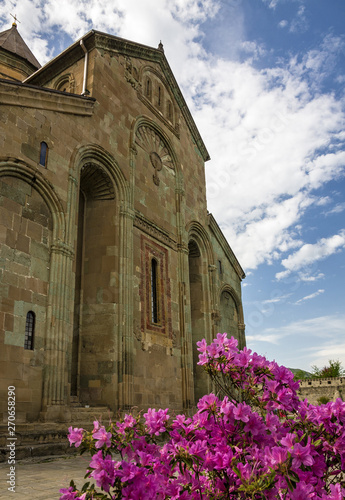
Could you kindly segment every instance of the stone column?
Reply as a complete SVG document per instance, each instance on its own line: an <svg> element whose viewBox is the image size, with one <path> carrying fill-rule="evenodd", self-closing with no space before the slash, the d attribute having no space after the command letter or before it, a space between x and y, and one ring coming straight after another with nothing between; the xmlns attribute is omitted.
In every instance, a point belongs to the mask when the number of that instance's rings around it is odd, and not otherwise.
<svg viewBox="0 0 345 500"><path fill-rule="evenodd" d="M245 324L243 323L238 323L238 324L239 344L239 346L238 344L239 349L243 349L246 345L245 334Z"/></svg>
<svg viewBox="0 0 345 500"><path fill-rule="evenodd" d="M189 288L186 284L189 280L188 251L188 245L184 243L185 223L183 214L185 213L185 201L183 188L177 186L175 191L176 195L177 238L178 258L179 301L179 315L180 331L181 353L182 402L183 409L187 410L192 406L194 399L194 387L192 373L193 369L193 365L191 331L191 321L189 308L185 306L188 302L187 295Z"/></svg>
<svg viewBox="0 0 345 500"><path fill-rule="evenodd" d="M56 242L51 248L51 269L47 315L47 324L45 354L44 383L43 396L43 411L41 417L45 420L69 420L68 413L65 408L68 401L68 379L66 354L68 349L71 335L70 310L72 264L74 256L73 250L65 244L61 242Z"/></svg>
<svg viewBox="0 0 345 500"><path fill-rule="evenodd" d="M70 390L68 380L68 353L71 348L73 323L72 318L74 299L74 279L73 268L74 254L73 225L75 221L77 193L77 181L73 176L69 176L67 208L66 234L60 234L66 241L56 240L51 248L49 294L46 321L46 333L45 356L44 379L42 409L41 418L45 420L56 420L69 421L70 413L66 405L69 403Z"/></svg>
<svg viewBox="0 0 345 500"><path fill-rule="evenodd" d="M118 371L119 391L118 404L120 409L127 410L133 406L133 348L134 350L133 314L133 223L135 216L133 205L135 182L134 176L135 172L135 159L137 152L134 147L130 149L130 185L128 206L122 206L120 212L120 234L119 240L120 244L119 261L119 329L118 334L119 356L119 366Z"/></svg>

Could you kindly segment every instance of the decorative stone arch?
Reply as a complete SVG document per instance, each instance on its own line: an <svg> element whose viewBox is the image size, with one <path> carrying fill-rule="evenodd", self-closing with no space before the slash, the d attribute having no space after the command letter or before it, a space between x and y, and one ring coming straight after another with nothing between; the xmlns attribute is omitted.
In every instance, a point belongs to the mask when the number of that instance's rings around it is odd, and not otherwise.
<svg viewBox="0 0 345 500"><path fill-rule="evenodd" d="M242 349L245 345L245 330L243 308L242 303L238 295L232 286L228 284L224 284L219 291L219 298L220 320L220 325L224 325L224 317L225 311L221 309L225 306L222 303L225 294L229 294L234 304L236 310L237 320L237 335L236 334L239 344L239 348ZM232 335L236 332L226 332L230 335Z"/></svg>
<svg viewBox="0 0 345 500"><path fill-rule="evenodd" d="M146 127L154 131L164 144L167 149L170 156L171 156L172 168L176 169L176 171L180 172L180 165L177 156L173 147L170 139L163 129L154 121L145 115L141 115L133 122L130 137L130 147L136 149L136 139L138 131L141 127Z"/></svg>
<svg viewBox="0 0 345 500"><path fill-rule="evenodd" d="M53 220L53 238L54 242L59 243L65 242L66 232L66 227L65 214L60 200L53 187L38 170L19 160L11 158L0 158L0 177L8 176L18 178L26 182L40 194L51 212Z"/></svg>
<svg viewBox="0 0 345 500"><path fill-rule="evenodd" d="M186 229L188 236L188 241L191 239L196 239L200 244L204 250L207 261L208 266L214 266L214 255L212 245L208 234L202 224L197 221L192 221L187 225Z"/></svg>
<svg viewBox="0 0 345 500"><path fill-rule="evenodd" d="M193 370L194 392L194 403L210 390L210 383L207 375L201 367L197 365L199 352L198 354L196 342L206 338L207 342L211 342L212 328L212 323L211 318L213 310L213 293L212 286L213 278L212 274L213 268L213 253L210 241L207 233L201 224L197 221L193 221L187 226L188 242L188 262L189 284L190 324L191 333L190 337L192 345L190 346L189 351L192 355L191 365Z"/></svg>
<svg viewBox="0 0 345 500"><path fill-rule="evenodd" d="M183 176L180 163L177 155L170 139L163 129L155 122L143 114L137 118L133 123L130 136L130 149L132 152L132 163L135 164L135 157L137 154L137 149L140 144L150 155L150 159L154 170L153 179L156 184L158 184L156 177L160 178L158 174L163 165L175 172L176 179L175 184L175 189L183 192ZM143 132L141 135L141 129ZM150 153L156 153L153 155Z"/></svg>
<svg viewBox="0 0 345 500"><path fill-rule="evenodd" d="M54 89L57 90L64 92L74 93L75 87L75 79L73 73L69 73L67 74L62 75L55 81L54 85Z"/></svg>
<svg viewBox="0 0 345 500"><path fill-rule="evenodd" d="M107 173L112 181L116 192L116 197L123 207L127 207L129 202L129 189L128 182L116 162L114 158L110 153L100 146L95 144L88 144L80 147L72 157L70 164L70 175L74 178L75 182L78 182L83 166L90 163L94 164Z"/></svg>

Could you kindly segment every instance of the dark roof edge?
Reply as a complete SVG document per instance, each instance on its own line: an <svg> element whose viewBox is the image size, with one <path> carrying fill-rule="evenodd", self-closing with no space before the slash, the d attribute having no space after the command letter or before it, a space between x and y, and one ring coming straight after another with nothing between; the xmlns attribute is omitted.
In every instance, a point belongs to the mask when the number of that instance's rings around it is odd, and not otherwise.
<svg viewBox="0 0 345 500"><path fill-rule="evenodd" d="M223 233L220 228L214 217L211 213L208 213L209 226L213 233L217 239L223 250L228 257L236 272L239 278L242 280L246 277L245 273L240 264Z"/></svg>
<svg viewBox="0 0 345 500"><path fill-rule="evenodd" d="M154 48L109 34L95 30L91 30L67 48L57 56L43 66L34 73L24 80L25 84L40 78L38 77L56 63L59 59L77 49L80 45L81 41L85 42L95 36L95 43L90 47L114 48L125 52L127 55L140 58L159 63L163 70L169 84L175 91L175 96L184 118L204 161L208 161L210 157L181 91L163 51L158 48ZM84 53L80 47L80 58Z"/></svg>

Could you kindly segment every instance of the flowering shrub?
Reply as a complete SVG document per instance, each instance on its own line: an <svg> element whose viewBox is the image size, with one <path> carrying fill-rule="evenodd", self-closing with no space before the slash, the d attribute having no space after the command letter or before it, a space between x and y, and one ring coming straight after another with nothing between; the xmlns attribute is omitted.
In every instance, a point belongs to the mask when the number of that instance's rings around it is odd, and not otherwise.
<svg viewBox="0 0 345 500"><path fill-rule="evenodd" d="M60 489L60 500L114 499L151 500L221 499L340 500L345 498L345 419L345 404L341 399L319 406L312 406L306 401L300 402L297 396L298 384L289 370L269 361L246 348L238 350L236 340L219 333L216 339L208 346L205 340L198 342L199 362L212 378L216 394L209 394L200 399L196 413L191 417L178 414L170 424L168 410L149 409L142 417L129 415L105 428L96 421L92 432L70 427L68 440L82 451L90 450L92 457L86 476L90 479L78 492L72 480L69 488Z"/></svg>

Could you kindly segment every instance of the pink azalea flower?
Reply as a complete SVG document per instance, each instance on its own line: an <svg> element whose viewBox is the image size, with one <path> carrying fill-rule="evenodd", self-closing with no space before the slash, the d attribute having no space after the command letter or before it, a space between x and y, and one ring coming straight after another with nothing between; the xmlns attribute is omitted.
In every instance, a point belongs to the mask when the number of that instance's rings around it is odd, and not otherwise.
<svg viewBox="0 0 345 500"><path fill-rule="evenodd" d="M199 360L197 364L200 365L205 365L208 361L208 357L206 353L203 353L199 355Z"/></svg>
<svg viewBox="0 0 345 500"><path fill-rule="evenodd" d="M202 411L202 410L206 410L211 408L215 409L218 401L218 399L215 395L211 393L202 397L199 401L197 405L198 409Z"/></svg>
<svg viewBox="0 0 345 500"><path fill-rule="evenodd" d="M297 468L302 464L309 466L313 465L314 461L314 460L310 453L311 452L309 443L307 446L303 446L299 443L295 443L291 454L293 458L292 465Z"/></svg>
<svg viewBox="0 0 345 500"><path fill-rule="evenodd" d="M240 420L244 422L248 422L251 411L249 406L244 403L239 403L238 405L234 407L233 413L234 417L236 420Z"/></svg>
<svg viewBox="0 0 345 500"><path fill-rule="evenodd" d="M290 493L290 499L293 500L306 500L315 498L314 492L314 488L311 484L307 484L305 481L301 481L296 484L296 488Z"/></svg>
<svg viewBox="0 0 345 500"><path fill-rule="evenodd" d="M211 357L218 358L220 354L219 351L218 347L213 343L207 347L208 356L209 355Z"/></svg>
<svg viewBox="0 0 345 500"><path fill-rule="evenodd" d="M144 418L146 419L146 426L148 431L151 435L153 434L158 436L161 433L165 431L167 421L169 420L168 409L163 410L161 409L157 411L154 409L149 408L147 413L144 414Z"/></svg>
<svg viewBox="0 0 345 500"><path fill-rule="evenodd" d="M105 428L102 426L98 431L93 434L93 438L97 441L95 445L96 449L102 448L105 444L108 449L111 445L110 437L111 439L111 434L110 432L106 432Z"/></svg>
<svg viewBox="0 0 345 500"><path fill-rule="evenodd" d="M97 421L93 421L94 428L93 429L92 433L94 433L98 431L100 427L100 423L96 420Z"/></svg>
<svg viewBox="0 0 345 500"><path fill-rule="evenodd" d="M281 439L281 444L289 449L293 447L294 443L296 437L295 434L289 433L287 433L285 437Z"/></svg>
<svg viewBox="0 0 345 500"><path fill-rule="evenodd" d="M284 463L287 459L287 450L283 448L279 447L273 447L272 449L268 448L266 448L266 454L269 460L269 461L272 465L276 465Z"/></svg>
<svg viewBox="0 0 345 500"><path fill-rule="evenodd" d="M62 493L59 500L75 500L77 495L78 495L78 492L74 491L72 486L68 487L70 488L63 488L58 491L61 493Z"/></svg>
<svg viewBox="0 0 345 500"><path fill-rule="evenodd" d="M206 353L207 349L207 344L205 339L201 339L203 340L197 342L197 350L202 353Z"/></svg>
<svg viewBox="0 0 345 500"><path fill-rule="evenodd" d="M74 428L73 430L72 426L68 428L69 433L68 436L67 436L70 443L70 445L71 447L73 443L75 443L75 447L79 447L81 443L82 442L84 429L82 428Z"/></svg>
<svg viewBox="0 0 345 500"><path fill-rule="evenodd" d="M330 487L331 491L330 495L322 495L322 500L343 500L345 496L345 489L341 487L340 483L335 485L331 485Z"/></svg>
<svg viewBox="0 0 345 500"><path fill-rule="evenodd" d="M219 346L220 347L225 345L227 341L227 333L222 333L224 334L218 333L217 334L217 339L215 339L215 344L216 342Z"/></svg>

